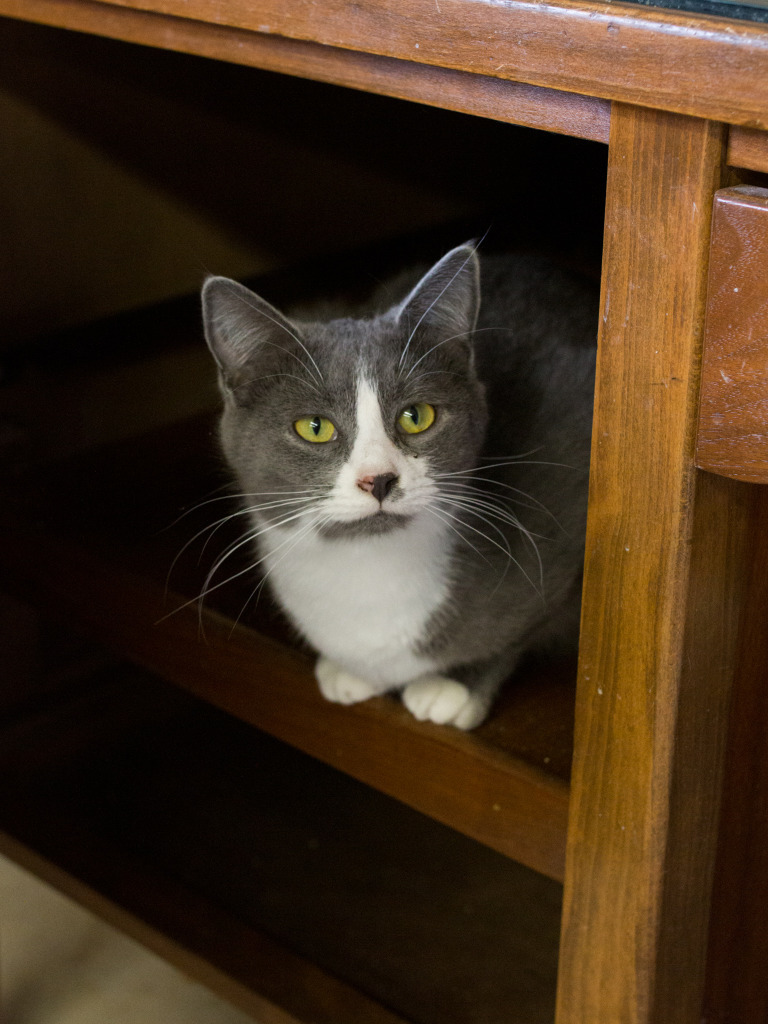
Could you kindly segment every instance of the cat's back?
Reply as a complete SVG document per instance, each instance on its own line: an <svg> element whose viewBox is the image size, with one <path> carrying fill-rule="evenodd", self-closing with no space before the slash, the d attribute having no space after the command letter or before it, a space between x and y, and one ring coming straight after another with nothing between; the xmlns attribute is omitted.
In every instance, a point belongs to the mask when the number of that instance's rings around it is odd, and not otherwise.
<svg viewBox="0 0 768 1024"><path fill-rule="evenodd" d="M598 283L592 278L541 254L520 252L481 257L481 302L477 327L480 333L476 340L476 350L488 357L511 350L532 357L552 354L559 349L575 360L579 351L593 352L595 347L599 293ZM501 338L498 328L506 331L506 338Z"/></svg>
<svg viewBox="0 0 768 1024"><path fill-rule="evenodd" d="M481 307L474 344L479 374L485 385L491 414L485 455L506 456L512 443L520 453L529 449L547 452L547 458L563 461L563 456L576 457L582 466L588 450L591 427L599 295L598 283L538 254L515 253L484 258L481 262Z"/></svg>

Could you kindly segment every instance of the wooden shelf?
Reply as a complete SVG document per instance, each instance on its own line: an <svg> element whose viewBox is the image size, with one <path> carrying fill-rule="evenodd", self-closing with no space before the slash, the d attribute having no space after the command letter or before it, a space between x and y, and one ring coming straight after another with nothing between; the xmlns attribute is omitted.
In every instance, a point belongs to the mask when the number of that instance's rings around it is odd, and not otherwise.
<svg viewBox="0 0 768 1024"><path fill-rule="evenodd" d="M473 734L416 722L394 698L380 698L348 709L326 702L319 694L311 672L311 657L288 641L280 622L263 597L254 610L249 586L228 585L213 593L200 610L194 601L218 545L227 543L222 530L201 554L202 538L174 563L175 556L203 526L219 518L222 501L180 514L207 499L225 480L213 439L213 420L204 419L171 427L34 475L40 482L16 488L15 509L8 509L0 543L0 564L14 589L41 608L72 623L135 662L272 735L552 878L562 879L568 804L568 775L571 757L574 667L531 667L510 684L492 719Z"/></svg>
<svg viewBox="0 0 768 1024"><path fill-rule="evenodd" d="M0 729L0 849L266 1022L315 1021L319 1024L375 1024L468 1022L481 1016L485 1024L542 1024L552 1018L561 887L299 753L135 668L114 663L78 682L42 708L28 710Z"/></svg>

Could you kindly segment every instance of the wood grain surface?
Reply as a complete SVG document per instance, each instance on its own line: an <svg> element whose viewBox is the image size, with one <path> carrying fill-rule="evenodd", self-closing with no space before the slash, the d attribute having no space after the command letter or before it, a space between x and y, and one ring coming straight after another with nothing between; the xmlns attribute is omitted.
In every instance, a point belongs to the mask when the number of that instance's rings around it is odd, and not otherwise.
<svg viewBox="0 0 768 1024"><path fill-rule="evenodd" d="M706 935L728 698L741 600L747 502L742 485L694 472L693 451L712 196L720 181L725 139L718 125L621 106L612 115L600 333L572 789L557 1024L699 1024Z"/></svg>
<svg viewBox="0 0 768 1024"><path fill-rule="evenodd" d="M258 0L113 0L109 3L80 0L0 0L0 14L121 37L115 12L120 8L135 21L134 40L175 48L175 38L189 32L184 20L260 34L271 41L280 37L462 71L565 91L705 117L753 128L768 128L768 26L597 0L561 0L554 4L535 0L383 0L327 0L321 5L305 0ZM236 60L242 37L231 36L221 59ZM142 15L163 15L162 38Z"/></svg>
<svg viewBox="0 0 768 1024"><path fill-rule="evenodd" d="M730 166L759 172L768 173L768 132L736 126L732 126L729 133L727 161Z"/></svg>
<svg viewBox="0 0 768 1024"><path fill-rule="evenodd" d="M716 197L714 209L696 460L698 466L711 472L755 483L768 483L768 272L768 190L749 186L722 189Z"/></svg>
<svg viewBox="0 0 768 1024"><path fill-rule="evenodd" d="M25 19L127 41L316 80L506 122L608 143L610 103L606 100L418 63L246 30L97 3L66 0L26 0L23 12ZM5 0L0 0L0 13L14 13L5 11Z"/></svg>

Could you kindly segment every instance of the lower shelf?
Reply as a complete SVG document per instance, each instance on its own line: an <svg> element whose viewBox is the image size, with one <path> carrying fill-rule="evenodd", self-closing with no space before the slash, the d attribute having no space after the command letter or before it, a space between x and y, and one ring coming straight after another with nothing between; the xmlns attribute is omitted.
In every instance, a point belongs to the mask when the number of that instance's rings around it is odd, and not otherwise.
<svg viewBox="0 0 768 1024"><path fill-rule="evenodd" d="M571 665L528 667L507 688L490 720L472 734L415 721L395 699L381 698L345 708L323 700L312 677L310 656L287 641L263 599L254 611L250 586L230 585L214 592L199 610L194 599L215 556L203 543L207 532L193 545L186 543L223 514L205 501L214 492L219 510L223 475L215 449L211 419L180 424L36 475L35 482L18 485L15 511L7 510L0 536L0 564L12 589L52 615L62 617L131 660L301 750L554 879L562 879L568 809L575 670ZM213 543L227 544L224 528L214 534Z"/></svg>
<svg viewBox="0 0 768 1024"><path fill-rule="evenodd" d="M560 907L560 886L190 696L134 668L114 664L6 724L0 734L0 849L75 897L268 1024L313 1021L319 1024L470 1024L541 1024L552 1019Z"/></svg>

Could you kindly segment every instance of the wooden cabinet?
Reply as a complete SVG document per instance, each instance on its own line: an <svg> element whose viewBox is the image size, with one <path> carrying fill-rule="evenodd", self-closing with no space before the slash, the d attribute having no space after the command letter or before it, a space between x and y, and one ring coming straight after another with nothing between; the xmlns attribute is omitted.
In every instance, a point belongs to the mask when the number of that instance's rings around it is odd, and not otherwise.
<svg viewBox="0 0 768 1024"><path fill-rule="evenodd" d="M213 0L0 0L2 15L311 78L596 141L609 147L598 362L580 655L575 694L568 673L533 672L509 692L494 718L471 736L418 724L386 699L346 710L323 702L314 691L306 658L288 645L237 623L237 608L165 610L183 605L195 587L168 598L163 575L173 541L147 531L157 508L137 497L151 485L174 506L199 496L208 425L139 442L64 467L68 488L82 495L72 511L38 517L28 510L62 485L53 474L9 514L0 555L10 586L46 611L69 619L122 655L244 721L565 886L556 1015L558 1024L693 1024L699 1020L753 1022L766 1019L765 930L743 916L743 890L765 891L766 877L759 812L767 784L757 745L767 717L760 685L768 673L760 610L765 600L765 500L761 485L703 472L695 461L712 212L716 193L742 171L768 172L768 25L622 4L565 0L555 3L438 0L218 3ZM117 844L90 834L73 850L47 851L34 813L16 806L7 791L3 847L269 1020L386 1021L409 1018L407 1008L389 1009L266 939L214 904L147 870ZM17 740L18 765L37 778L44 758L23 759L25 744ZM51 795L38 808L54 823L63 817ZM195 916L211 922L205 942ZM211 936L227 933L227 951Z"/></svg>

